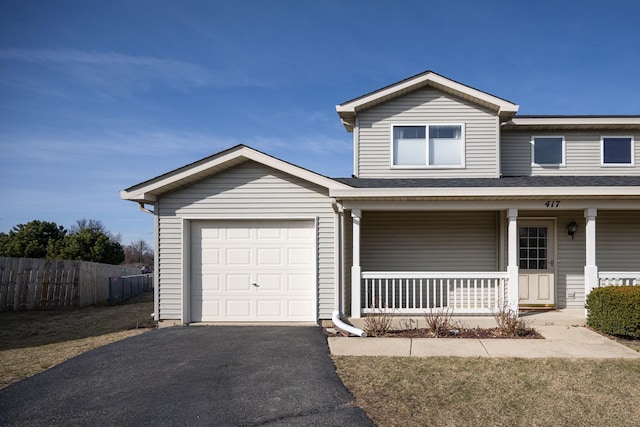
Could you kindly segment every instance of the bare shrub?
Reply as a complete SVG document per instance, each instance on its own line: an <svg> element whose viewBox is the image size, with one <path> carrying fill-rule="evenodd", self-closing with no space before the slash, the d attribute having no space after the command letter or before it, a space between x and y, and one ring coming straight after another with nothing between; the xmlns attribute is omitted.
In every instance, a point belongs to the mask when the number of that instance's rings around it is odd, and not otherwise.
<svg viewBox="0 0 640 427"><path fill-rule="evenodd" d="M534 331L524 319L520 318L517 311L512 309L506 304L505 304L497 308L491 310L499 331L502 336L509 338L513 338L527 335Z"/></svg>
<svg viewBox="0 0 640 427"><path fill-rule="evenodd" d="M364 330L368 336L377 337L383 336L390 331L392 322L393 310L389 310L386 305L382 308L376 308L374 304L372 308L374 312L367 314L364 318Z"/></svg>
<svg viewBox="0 0 640 427"><path fill-rule="evenodd" d="M400 329L402 330L406 330L413 331L418 329L418 321L414 319L408 318L400 320Z"/></svg>
<svg viewBox="0 0 640 427"><path fill-rule="evenodd" d="M451 335L452 331L455 327L452 321L453 311L449 308L445 309L431 309L427 312L425 312L424 317L426 324L432 335L436 337L445 337Z"/></svg>

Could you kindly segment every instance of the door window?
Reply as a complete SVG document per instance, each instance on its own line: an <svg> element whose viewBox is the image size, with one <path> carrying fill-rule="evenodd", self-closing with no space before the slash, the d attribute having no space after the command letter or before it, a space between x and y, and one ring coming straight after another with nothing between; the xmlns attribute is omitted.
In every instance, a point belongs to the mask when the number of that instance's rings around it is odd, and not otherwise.
<svg viewBox="0 0 640 427"><path fill-rule="evenodd" d="M548 263L548 238L547 227L531 227L525 226L519 228L519 268L526 270L546 270Z"/></svg>

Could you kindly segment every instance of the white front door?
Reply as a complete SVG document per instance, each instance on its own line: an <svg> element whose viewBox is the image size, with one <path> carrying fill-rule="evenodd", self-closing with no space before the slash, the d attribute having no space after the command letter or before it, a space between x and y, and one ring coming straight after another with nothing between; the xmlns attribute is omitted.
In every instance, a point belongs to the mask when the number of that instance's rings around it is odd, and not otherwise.
<svg viewBox="0 0 640 427"><path fill-rule="evenodd" d="M518 246L519 262L519 307L555 307L555 271L556 267L555 250L555 222L551 220L523 220L518 222L519 242Z"/></svg>

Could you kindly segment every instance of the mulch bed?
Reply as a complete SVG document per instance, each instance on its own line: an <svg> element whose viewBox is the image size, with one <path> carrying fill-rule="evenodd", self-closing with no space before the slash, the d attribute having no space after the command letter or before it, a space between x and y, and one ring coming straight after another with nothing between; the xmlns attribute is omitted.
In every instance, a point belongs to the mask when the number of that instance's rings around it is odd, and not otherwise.
<svg viewBox="0 0 640 427"><path fill-rule="evenodd" d="M542 335L534 329L530 328L523 330L515 337L508 337L501 333L500 328L470 328L466 329L453 329L450 334L444 337L439 338L460 338L483 339L545 339ZM377 337L398 338L438 338L433 335L429 329L425 328L417 329L392 330L387 332L383 335ZM341 333L332 329L325 329L325 333L330 336L344 336Z"/></svg>
<svg viewBox="0 0 640 427"><path fill-rule="evenodd" d="M507 338L526 339L543 339L545 338L534 329L527 329L519 332L518 336L514 337L508 337L501 333L500 328L471 328L467 329L452 330L449 335L441 338L461 338L484 339L503 339ZM386 333L383 337L421 338L436 338L429 329L408 329L406 330L393 330Z"/></svg>

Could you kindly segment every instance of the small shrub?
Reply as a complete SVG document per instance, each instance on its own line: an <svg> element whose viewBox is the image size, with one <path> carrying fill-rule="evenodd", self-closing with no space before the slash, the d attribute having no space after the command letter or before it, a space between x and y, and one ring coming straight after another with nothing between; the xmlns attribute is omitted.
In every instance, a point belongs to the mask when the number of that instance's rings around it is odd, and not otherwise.
<svg viewBox="0 0 640 427"><path fill-rule="evenodd" d="M518 312L512 309L506 304L496 309L492 309L492 313L497 325L497 327L501 335L508 338L513 338L530 334L533 330L527 323L525 320L519 317Z"/></svg>
<svg viewBox="0 0 640 427"><path fill-rule="evenodd" d="M424 317L426 324L432 335L436 337L445 337L450 335L454 327L452 321L453 311L448 308L446 310L438 309L431 309L427 312L425 312Z"/></svg>
<svg viewBox="0 0 640 427"><path fill-rule="evenodd" d="M640 338L640 286L605 286L607 287L596 288L587 296L586 303L586 307L588 310L587 321L587 325L601 332L612 335L624 337Z"/></svg>
<svg viewBox="0 0 640 427"><path fill-rule="evenodd" d="M376 337L383 336L390 331L392 322L393 310L389 310L386 305L384 308L377 308L373 307L374 312L366 315L364 318L364 330L368 336Z"/></svg>

